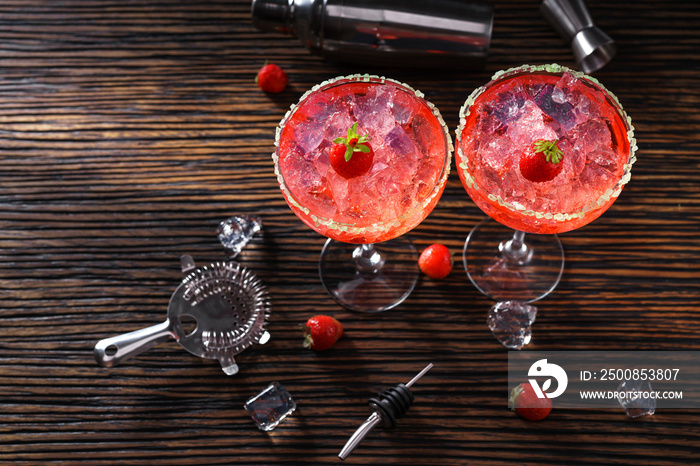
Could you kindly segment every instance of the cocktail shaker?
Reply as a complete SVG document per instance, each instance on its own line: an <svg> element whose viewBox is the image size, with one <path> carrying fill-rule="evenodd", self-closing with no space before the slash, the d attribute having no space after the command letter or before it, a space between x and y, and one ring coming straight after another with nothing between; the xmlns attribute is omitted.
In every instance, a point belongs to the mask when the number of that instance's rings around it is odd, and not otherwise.
<svg viewBox="0 0 700 466"><path fill-rule="evenodd" d="M312 52L330 60L358 63L367 65L444 68L475 68L484 65L489 48L493 21L493 9L491 5L455 0L252 0L252 22L255 27L264 31L275 31L297 37Z"/></svg>

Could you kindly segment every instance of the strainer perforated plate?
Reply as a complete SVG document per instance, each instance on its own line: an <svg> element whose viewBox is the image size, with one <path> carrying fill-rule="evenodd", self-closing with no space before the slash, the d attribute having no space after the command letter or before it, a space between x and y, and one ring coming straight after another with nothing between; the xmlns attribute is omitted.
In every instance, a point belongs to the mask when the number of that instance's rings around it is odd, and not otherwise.
<svg viewBox="0 0 700 466"><path fill-rule="evenodd" d="M212 264L193 271L186 276L171 297L166 321L161 324L103 340L97 343L94 352L97 361L100 365L111 367L173 337L189 352L199 357L218 360L226 374L233 375L239 371L234 356L256 343L265 344L270 336L264 326L271 313L271 307L267 291L262 282L250 271L236 262L230 261ZM189 256L183 256L183 271L189 272L195 265Z"/></svg>

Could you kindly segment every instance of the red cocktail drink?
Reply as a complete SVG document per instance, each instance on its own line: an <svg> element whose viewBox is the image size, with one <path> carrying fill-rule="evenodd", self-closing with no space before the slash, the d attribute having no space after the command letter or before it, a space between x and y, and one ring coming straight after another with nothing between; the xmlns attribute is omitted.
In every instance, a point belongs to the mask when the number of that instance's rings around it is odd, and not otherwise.
<svg viewBox="0 0 700 466"><path fill-rule="evenodd" d="M469 195L482 210L497 221L515 229L533 233L560 233L583 226L601 215L614 201L629 178L629 171L634 160L632 130L629 120L616 98L596 81L580 73L550 66L520 68L503 73L470 97L462 112L462 122L458 131L458 172ZM563 154L561 171L552 180L532 182L522 175L519 164L521 157L531 144L539 140L556 141Z"/></svg>
<svg viewBox="0 0 700 466"><path fill-rule="evenodd" d="M288 204L301 220L322 235L344 242L363 244L381 242L398 237L418 225L433 209L441 194L449 171L450 145L442 120L434 106L422 98L421 94L400 83L381 78L357 77L337 79L319 86L307 93L282 121L277 139L278 147L276 153L279 182ZM354 123L362 134L367 134L374 153L372 165L365 174L348 179L331 167L330 155L335 139L345 134Z"/></svg>
<svg viewBox="0 0 700 466"><path fill-rule="evenodd" d="M351 309L368 312L378 312L396 306L410 294L418 278L417 253L409 239L399 237L415 227L432 211L442 194L450 168L452 145L447 129L437 109L418 92L406 85L386 78L356 75L334 79L316 86L306 93L281 121L276 137L275 170L282 192L291 209L305 224L328 238L321 255L320 272L322 282L329 293L341 304Z"/></svg>
<svg viewBox="0 0 700 466"><path fill-rule="evenodd" d="M533 301L546 295L557 285L563 269L563 249L555 234L576 229L596 219L611 206L629 180L636 147L631 121L615 96L593 78L558 65L524 66L495 74L489 83L473 92L460 111L460 125L457 131L457 165L460 178L470 197L488 216L517 232L484 222L474 229L465 243L464 260L468 275L481 291L494 298Z"/></svg>

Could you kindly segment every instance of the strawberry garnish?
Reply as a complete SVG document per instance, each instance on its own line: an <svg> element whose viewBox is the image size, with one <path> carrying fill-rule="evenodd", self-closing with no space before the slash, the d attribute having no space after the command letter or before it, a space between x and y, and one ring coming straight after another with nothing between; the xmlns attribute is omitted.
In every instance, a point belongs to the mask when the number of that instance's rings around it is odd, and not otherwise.
<svg viewBox="0 0 700 466"><path fill-rule="evenodd" d="M339 321L332 317L324 315L319 315L308 319L304 328L305 338L303 347L321 351L327 349L334 345L338 339L343 335L343 328Z"/></svg>
<svg viewBox="0 0 700 466"><path fill-rule="evenodd" d="M522 383L511 391L509 399L509 408L516 412L520 416L528 420L541 420L548 416L552 409L552 400L545 395L545 398L538 398L531 384L529 383Z"/></svg>
<svg viewBox="0 0 700 466"><path fill-rule="evenodd" d="M347 131L346 137L340 137L336 138L330 152L330 163L336 173L344 178L348 179L363 175L369 171L373 161L374 153L368 141L371 139L368 134L362 135L358 135L357 125L356 121Z"/></svg>
<svg viewBox="0 0 700 466"><path fill-rule="evenodd" d="M256 77L256 82L263 91L270 93L280 93L285 90L286 86L288 85L289 79L286 73L276 64L266 64L259 71Z"/></svg>
<svg viewBox="0 0 700 466"><path fill-rule="evenodd" d="M446 277L452 269L453 265L452 255L447 247L441 244L433 244L426 248L421 254L418 261L421 271L433 279L441 279Z"/></svg>
<svg viewBox="0 0 700 466"><path fill-rule="evenodd" d="M521 173L527 180L534 182L545 182L554 179L562 170L563 166L562 161L563 157L563 153L558 145L558 141L538 140L533 143L525 150L520 159L519 165Z"/></svg>

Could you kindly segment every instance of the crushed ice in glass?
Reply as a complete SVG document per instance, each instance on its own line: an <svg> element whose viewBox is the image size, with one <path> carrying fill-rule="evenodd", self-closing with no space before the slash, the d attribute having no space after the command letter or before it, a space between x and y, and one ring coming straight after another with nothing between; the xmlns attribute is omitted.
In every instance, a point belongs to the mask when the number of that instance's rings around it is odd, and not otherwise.
<svg viewBox="0 0 700 466"><path fill-rule="evenodd" d="M476 102L473 107L475 115L469 137L462 140L462 152L472 154L469 158L471 174L487 192L528 210L545 213L573 213L589 207L592 201L597 199L613 187L623 171L625 145L614 132L619 130L620 121L613 119L611 107L602 91L594 90L571 73L566 73L557 81L540 83L517 77L500 85L485 100ZM524 149L537 140L558 140L560 149L565 153L562 172L551 181L544 183L533 183L523 178L518 166ZM517 175L507 179L504 173Z"/></svg>
<svg viewBox="0 0 700 466"><path fill-rule="evenodd" d="M249 242L256 233L262 229L262 222L260 218L256 216L242 215L231 217L220 223L217 229L217 233L219 240L224 248L230 250L230 257L233 258L238 255L241 251Z"/></svg>
<svg viewBox="0 0 700 466"><path fill-rule="evenodd" d="M523 109L528 98L522 86L518 85L512 89L504 92L499 95L493 106L493 114L500 123L507 125L521 116Z"/></svg>
<svg viewBox="0 0 700 466"><path fill-rule="evenodd" d="M566 96L563 91L551 84L547 84L539 90L533 99L541 109L557 122L568 130L571 130L578 122L573 111L574 107L572 104L566 101Z"/></svg>
<svg viewBox="0 0 700 466"><path fill-rule="evenodd" d="M507 301L498 303L491 308L488 314L487 321L488 326L497 340L503 344L506 348L519 350L530 342L532 334L531 327L536 318L537 308L522 302L516 301Z"/></svg>
<svg viewBox="0 0 700 466"><path fill-rule="evenodd" d="M251 398L244 404L244 408L248 411L256 425L261 431L271 431L283 420L295 411L296 405L290 394L284 386L274 381L259 394Z"/></svg>
<svg viewBox="0 0 700 466"><path fill-rule="evenodd" d="M279 169L293 198L315 215L338 223L358 226L378 224L389 225L401 221L408 225L415 217L406 220L400 217L410 214L415 216L416 206L429 195L440 177L445 146L440 137L442 130L438 122L428 113L426 104L412 93L388 81L384 84L344 88L340 86L312 94L298 106L280 135L280 152L288 155L279 158ZM334 139L345 135L353 123L357 123L359 134L369 134L374 155L371 170L361 177L350 179L343 178L331 167L330 154Z"/></svg>
<svg viewBox="0 0 700 466"><path fill-rule="evenodd" d="M627 414L630 418L637 418L643 416L655 414L656 404L656 399L651 396L644 396L653 392L649 380L628 380L620 383L617 389L618 397L618 401L625 410Z"/></svg>

